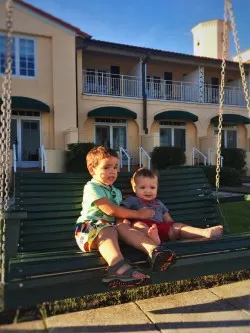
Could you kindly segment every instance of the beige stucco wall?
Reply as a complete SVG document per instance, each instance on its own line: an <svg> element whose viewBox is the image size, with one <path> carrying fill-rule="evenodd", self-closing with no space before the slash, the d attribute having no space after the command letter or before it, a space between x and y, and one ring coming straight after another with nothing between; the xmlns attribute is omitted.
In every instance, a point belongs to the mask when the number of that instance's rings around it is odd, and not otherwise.
<svg viewBox="0 0 250 333"><path fill-rule="evenodd" d="M94 118L87 118L88 112L98 107L111 106L125 107L126 108L137 113L137 119L127 119L127 138L129 154L133 157L133 162L134 164L138 162L138 148L140 145L140 139L139 132L142 131L142 103L140 100L132 99L127 99L107 97L95 96L88 96L82 95L79 105L79 142L94 142L95 139L94 134Z"/></svg>
<svg viewBox="0 0 250 333"><path fill-rule="evenodd" d="M120 74L128 75L132 75L130 73L134 66L139 62L138 58L127 57L116 55L100 54L86 51L83 54L82 66L83 70L90 68L106 70L109 74L110 72L110 67L113 66L119 66L120 68Z"/></svg>
<svg viewBox="0 0 250 333"><path fill-rule="evenodd" d="M47 166L47 173L60 173L65 172L66 153L64 150L50 150L46 149L45 152L47 160L46 162Z"/></svg>
<svg viewBox="0 0 250 333"><path fill-rule="evenodd" d="M42 142L46 148L55 149L64 148L64 143L63 132L69 128L76 126L76 96L75 73L75 36L73 32L55 24L37 14L33 14L29 11L20 5L15 5L14 16L14 30L12 34L33 37L36 41L36 64L37 74L35 78L13 77L13 86L12 95L30 97L41 101L49 105L51 109L50 114L42 114ZM4 5L1 1L0 6L0 33L4 31L5 13ZM2 82L2 77L0 77L0 85Z"/></svg>
<svg viewBox="0 0 250 333"><path fill-rule="evenodd" d="M223 24L224 24L222 20L213 20L209 21L200 23L192 29L193 37L193 45L194 55L222 59L222 54L223 48L222 50L223 38ZM228 41L229 46L229 33L227 37ZM227 56L228 59L228 53Z"/></svg>
<svg viewBox="0 0 250 333"><path fill-rule="evenodd" d="M141 145L149 152L153 151L153 147L159 145L159 122L154 120L154 116L164 111L177 110L187 111L196 115L200 118L196 123L186 122L186 150L187 164L191 164L191 153L193 146L199 149L207 156L207 148L216 148L216 136L214 136L214 126L210 124L210 119L218 114L218 105L210 104L179 103L153 100L148 100L147 104L148 126L149 131L146 135L143 130L143 107L141 99L120 98L116 98L101 96L93 96L81 95L79 99L79 140L85 142L94 141L94 119L87 118L87 113L96 108L106 106L118 106L126 108L137 113L137 119L132 121L128 121L128 149L133 152L133 155L138 157L138 146ZM238 139L238 147L247 150L247 137L250 138L250 132L245 125L237 125ZM224 113L239 114L247 117L247 109L242 107L224 106ZM132 126L132 124L137 124L137 126Z"/></svg>
<svg viewBox="0 0 250 333"><path fill-rule="evenodd" d="M147 64L147 75L158 76L162 79L164 79L164 72L172 72L172 80L175 81L181 81L184 79L185 75L197 70L198 66L194 65L193 66L188 64L180 64L168 62L154 62L150 60ZM197 78L197 82L198 84L198 80Z"/></svg>

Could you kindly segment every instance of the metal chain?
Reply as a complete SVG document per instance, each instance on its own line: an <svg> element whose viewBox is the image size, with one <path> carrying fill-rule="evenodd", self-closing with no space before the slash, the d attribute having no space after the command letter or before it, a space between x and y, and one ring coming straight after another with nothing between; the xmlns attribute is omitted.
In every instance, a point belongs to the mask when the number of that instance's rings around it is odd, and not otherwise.
<svg viewBox="0 0 250 333"><path fill-rule="evenodd" d="M248 116L250 119L250 103L248 86L245 74L244 66L240 52L240 44L237 30L236 25L235 17L234 16L232 4L230 0L228 2L228 11L230 15L231 24L232 28L233 35L234 37L234 41L236 46L237 56L239 63L239 67L241 75L244 92L245 96L246 104L248 112Z"/></svg>
<svg viewBox="0 0 250 333"><path fill-rule="evenodd" d="M10 155L10 137L11 107L12 73L12 38L13 16L13 0L6 0L6 28L7 32L6 55L6 67L3 79L2 90L2 102L0 116L0 152L1 150L0 163L0 209L7 210L8 206L9 198L9 177ZM3 218L1 221L1 283L4 284L5 282L5 221Z"/></svg>
<svg viewBox="0 0 250 333"><path fill-rule="evenodd" d="M217 152L216 175L216 190L217 202L218 200L218 194L220 179L220 168L221 146L221 139L222 127L223 115L224 93L225 77L226 57L228 45L227 44L227 33L229 18L230 17L231 24L234 40L236 47L237 55L239 63L239 67L243 86L246 103L246 105L248 112L248 116L250 119L250 103L248 87L247 81L246 79L244 67L241 54L240 53L240 46L239 39L234 16L232 4L231 0L225 0L224 11L224 21L223 44L223 48L222 69L221 74L220 97L219 115L218 132Z"/></svg>
<svg viewBox="0 0 250 333"><path fill-rule="evenodd" d="M219 191L220 178L221 156L221 140L222 128L223 114L224 94L225 78L226 60L228 48L228 12L227 8L229 0L225 0L224 11L224 20L223 41L222 66L221 74L221 78L219 100L220 102L219 107L218 128L217 154L216 171L216 194L217 200L219 203L218 189Z"/></svg>

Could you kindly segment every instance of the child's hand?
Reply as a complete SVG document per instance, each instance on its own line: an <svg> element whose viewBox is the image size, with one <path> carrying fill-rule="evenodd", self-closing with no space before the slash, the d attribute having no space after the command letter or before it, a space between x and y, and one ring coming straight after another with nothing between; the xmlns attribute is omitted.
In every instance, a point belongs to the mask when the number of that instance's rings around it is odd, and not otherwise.
<svg viewBox="0 0 250 333"><path fill-rule="evenodd" d="M142 208L138 210L138 214L140 219L146 219L154 217L155 213L155 211L149 208L145 207Z"/></svg>
<svg viewBox="0 0 250 333"><path fill-rule="evenodd" d="M131 224L131 222L127 219L125 219L121 222L124 224L132 225Z"/></svg>

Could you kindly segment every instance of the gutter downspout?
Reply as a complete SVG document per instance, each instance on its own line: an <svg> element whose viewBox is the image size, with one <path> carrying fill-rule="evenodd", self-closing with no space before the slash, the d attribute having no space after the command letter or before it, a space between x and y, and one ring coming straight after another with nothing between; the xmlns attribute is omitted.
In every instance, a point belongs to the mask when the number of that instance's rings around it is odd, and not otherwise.
<svg viewBox="0 0 250 333"><path fill-rule="evenodd" d="M78 97L78 74L77 57L77 53L78 49L75 44L75 68L76 74L75 72L76 88L76 120L77 134L78 140L77 140L79 143L79 114Z"/></svg>
<svg viewBox="0 0 250 333"><path fill-rule="evenodd" d="M146 135L147 133L148 135L147 120L147 101L146 84L146 64L149 59L149 54L142 59L142 89L143 107L143 129Z"/></svg>

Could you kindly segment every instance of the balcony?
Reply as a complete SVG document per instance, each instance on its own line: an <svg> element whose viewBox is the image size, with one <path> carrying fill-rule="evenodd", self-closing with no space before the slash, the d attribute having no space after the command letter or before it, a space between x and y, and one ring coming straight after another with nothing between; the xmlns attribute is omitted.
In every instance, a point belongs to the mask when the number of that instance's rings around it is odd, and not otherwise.
<svg viewBox="0 0 250 333"><path fill-rule="evenodd" d="M89 94L109 96L125 97L136 98L142 98L141 87L141 78L134 76L123 75L119 75L108 73L98 73L97 75L93 75L93 73L89 73L83 70L83 93Z"/></svg>
<svg viewBox="0 0 250 333"><path fill-rule="evenodd" d="M194 103L219 104L219 96L220 88L219 86L205 85L201 88L198 83L194 83L179 81L166 81L158 79L154 81L146 82L146 93L148 99L159 100ZM124 75L117 75L110 73L99 73L94 75L83 70L83 94L89 94L107 96L111 96L131 98L142 98L142 81L140 77ZM241 106L245 107L246 105L243 89L236 87L226 86L224 92L224 104L232 106Z"/></svg>

